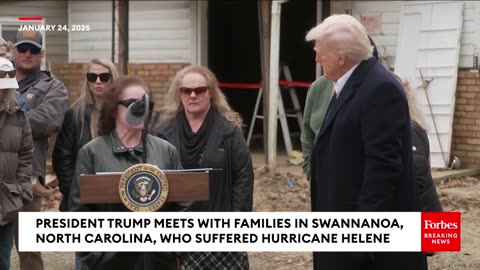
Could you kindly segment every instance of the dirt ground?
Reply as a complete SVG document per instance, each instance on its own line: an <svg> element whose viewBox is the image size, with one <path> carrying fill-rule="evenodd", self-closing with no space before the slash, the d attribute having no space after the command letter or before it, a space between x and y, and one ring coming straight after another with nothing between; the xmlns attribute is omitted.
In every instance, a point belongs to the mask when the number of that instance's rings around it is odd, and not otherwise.
<svg viewBox="0 0 480 270"><path fill-rule="evenodd" d="M467 178L445 180L438 187L438 191L445 210L450 211L460 211L462 215L462 251L454 253L441 253L429 258L429 270L473 270L480 269L480 220L480 182L479 178L465 177ZM289 165L283 156L278 163L278 173L274 176L268 176L260 165L263 161L261 156L253 154L255 173L254 211L309 211L310 205L309 185L301 170L300 166ZM312 253L249 253L251 270L288 270L293 269L297 270L312 269ZM73 253L44 253L45 270L66 270L73 269ZM19 269L16 251L12 251L12 270ZM56 211L58 204L54 202L45 207L45 211Z"/></svg>
<svg viewBox="0 0 480 270"><path fill-rule="evenodd" d="M480 225L480 182L479 178L465 177L460 179L448 179L442 182L437 188L443 206L445 211L458 211L462 212L461 252L450 252L440 253L428 258L429 270L480 270ZM288 165L284 163L280 168L280 173L273 178L263 174L256 173L254 211L310 211L309 185L298 166ZM313 268L311 253L251 253L250 257L252 269L256 270L271 269L286 270L293 269L300 270ZM288 183L285 176L289 178L293 184L293 188Z"/></svg>

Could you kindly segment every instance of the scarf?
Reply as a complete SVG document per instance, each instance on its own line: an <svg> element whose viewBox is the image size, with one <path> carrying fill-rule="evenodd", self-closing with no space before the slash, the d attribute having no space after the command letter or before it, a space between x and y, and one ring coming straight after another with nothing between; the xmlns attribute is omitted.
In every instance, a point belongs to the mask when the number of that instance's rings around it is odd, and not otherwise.
<svg viewBox="0 0 480 270"><path fill-rule="evenodd" d="M203 159L203 155L208 139L209 135L213 128L214 122L214 109L211 108L207 114L199 130L195 134L192 130L185 115L184 111L180 113L179 137L180 151L181 160L182 164L185 169L192 169L201 167L201 163Z"/></svg>

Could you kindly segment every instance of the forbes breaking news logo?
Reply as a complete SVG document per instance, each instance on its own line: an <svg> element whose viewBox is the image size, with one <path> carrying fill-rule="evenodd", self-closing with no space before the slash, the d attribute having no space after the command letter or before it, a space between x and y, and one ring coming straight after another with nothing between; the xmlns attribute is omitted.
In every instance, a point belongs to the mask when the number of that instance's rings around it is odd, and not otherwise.
<svg viewBox="0 0 480 270"><path fill-rule="evenodd" d="M421 212L421 234L422 232L421 250L425 252L446 251L461 251L461 216L460 212Z"/></svg>

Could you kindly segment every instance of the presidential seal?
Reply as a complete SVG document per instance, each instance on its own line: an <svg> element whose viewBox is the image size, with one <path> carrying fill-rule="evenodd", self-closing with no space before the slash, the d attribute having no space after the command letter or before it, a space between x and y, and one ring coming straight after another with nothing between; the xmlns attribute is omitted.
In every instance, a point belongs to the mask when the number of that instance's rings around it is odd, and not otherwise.
<svg viewBox="0 0 480 270"><path fill-rule="evenodd" d="M168 183L165 174L156 166L148 164L138 164L130 167L123 173L119 182L119 194L122 202L129 210L142 212L149 211L151 212L156 211L162 207L166 200L168 195Z"/></svg>

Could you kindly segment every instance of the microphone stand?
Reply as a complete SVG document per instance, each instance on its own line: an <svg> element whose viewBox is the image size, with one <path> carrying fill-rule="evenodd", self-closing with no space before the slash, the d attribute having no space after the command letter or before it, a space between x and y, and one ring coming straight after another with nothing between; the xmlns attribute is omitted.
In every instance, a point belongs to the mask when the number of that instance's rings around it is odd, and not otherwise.
<svg viewBox="0 0 480 270"><path fill-rule="evenodd" d="M147 163L147 142L146 138L148 133L148 120L150 112L150 107L149 105L150 103L148 94L145 94L144 98L145 100L145 107L146 111L145 112L146 114L144 118L144 127L142 131L142 139L141 137L143 148L142 157L143 163Z"/></svg>

